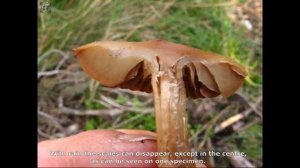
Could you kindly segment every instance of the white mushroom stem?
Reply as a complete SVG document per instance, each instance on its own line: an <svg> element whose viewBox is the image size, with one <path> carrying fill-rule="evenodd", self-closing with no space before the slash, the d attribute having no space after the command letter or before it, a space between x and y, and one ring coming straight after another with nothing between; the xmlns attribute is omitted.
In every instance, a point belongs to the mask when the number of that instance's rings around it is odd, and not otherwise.
<svg viewBox="0 0 300 168"><path fill-rule="evenodd" d="M156 121L157 143L158 151L163 152L170 152L170 155L160 157L157 159L165 161L157 166L162 167L196 167L195 164L177 164L175 165L171 163L171 160L193 160L193 157L183 156L174 156L175 152L190 152L188 138L187 123L185 110L186 106L186 96L184 84L181 71L179 71L173 68L168 68L160 69L155 68L154 73L152 77L152 84L155 100L155 113Z"/></svg>

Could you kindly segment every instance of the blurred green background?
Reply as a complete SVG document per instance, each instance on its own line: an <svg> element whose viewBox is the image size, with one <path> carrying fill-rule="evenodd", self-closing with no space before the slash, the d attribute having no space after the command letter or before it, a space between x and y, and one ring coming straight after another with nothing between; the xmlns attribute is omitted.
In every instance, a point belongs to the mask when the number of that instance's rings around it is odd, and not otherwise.
<svg viewBox="0 0 300 168"><path fill-rule="evenodd" d="M250 73L241 89L234 95L228 98L219 97L211 99L188 100L187 107L189 122L190 140L193 150L238 151L247 153L246 159L255 166L262 166L262 48L262 0L166 0L162 1L148 0L50 0L47 1L38 1L38 3L49 3L48 10L39 11L38 16L38 133L38 141L69 136L85 130L96 129L114 129L123 128L155 131L155 119L153 115L153 95L133 91L103 87L88 77L82 70L73 55L72 49L81 45L95 41L110 40L143 41L153 39L163 39L168 41L187 45L207 51L218 53L232 58L246 67ZM212 158L206 157L208 166L225 166L234 165L234 158ZM242 114L241 119L236 117Z"/></svg>

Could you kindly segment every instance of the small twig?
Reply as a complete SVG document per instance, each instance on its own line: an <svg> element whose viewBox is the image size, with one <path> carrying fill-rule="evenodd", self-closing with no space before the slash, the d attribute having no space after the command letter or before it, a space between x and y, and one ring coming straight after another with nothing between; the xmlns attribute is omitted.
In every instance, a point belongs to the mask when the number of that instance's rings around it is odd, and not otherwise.
<svg viewBox="0 0 300 168"><path fill-rule="evenodd" d="M63 59L60 60L55 69L56 70L60 69L61 67L65 62L68 58L68 56L69 55L62 53Z"/></svg>
<svg viewBox="0 0 300 168"><path fill-rule="evenodd" d="M114 116L118 114L122 114L120 113L124 112L118 109L104 110L89 110L81 111L70 108L64 107L62 108L60 108L62 112L69 115L86 116L102 116L107 115Z"/></svg>
<svg viewBox="0 0 300 168"><path fill-rule="evenodd" d="M243 112L241 113L236 114L232 116L225 120L215 127L214 132L217 133L221 132L221 131L235 123L240 120L249 116L253 111L255 112L257 107L257 105L258 107L262 100L262 97L260 97L257 101L254 106L249 103L248 103L250 107L251 108L249 108ZM259 116L262 116L260 115L262 114L258 112L255 114L260 114Z"/></svg>
<svg viewBox="0 0 300 168"><path fill-rule="evenodd" d="M101 90L106 91L113 93L119 94L122 93L128 93L130 94L139 96L148 97L152 96L151 94L137 91L132 91L128 89L112 88L105 87L101 87Z"/></svg>
<svg viewBox="0 0 300 168"><path fill-rule="evenodd" d="M42 76L52 76L57 74L61 71L57 70L52 70L52 71L38 72L38 78L40 78Z"/></svg>
<svg viewBox="0 0 300 168"><path fill-rule="evenodd" d="M150 4L150 8L153 12L158 18L162 18L161 14L151 5Z"/></svg>
<svg viewBox="0 0 300 168"><path fill-rule="evenodd" d="M64 70L52 70L50 71L38 72L38 78L39 78L43 76L51 76L56 75L61 73L62 74L73 74L71 72Z"/></svg>
<svg viewBox="0 0 300 168"><path fill-rule="evenodd" d="M205 131L205 133L203 137L203 140L199 143L198 148L198 149L202 149L205 144L205 143L209 137L208 137L210 132L215 124L225 112L227 112L229 108L227 108L227 107L231 107L232 106L228 106L224 109L222 110L218 116L217 116L210 122L208 127ZM237 111L237 108L234 110Z"/></svg>
<svg viewBox="0 0 300 168"><path fill-rule="evenodd" d="M57 137L54 137L43 132L42 131L42 130L38 128L38 134L43 137L49 139L54 139Z"/></svg>
<svg viewBox="0 0 300 168"><path fill-rule="evenodd" d="M219 119L219 118L227 112L228 112L228 109L233 106L231 105L230 105L225 108L215 117L209 122L206 124L194 134L193 134L189 140L190 141L195 138L205 130L208 130L210 127L211 129L215 122L216 123ZM207 133L205 134L208 134L208 131L206 131Z"/></svg>
<svg viewBox="0 0 300 168"><path fill-rule="evenodd" d="M117 108L123 111L134 111L139 112L145 114L145 113L149 113L154 111L154 108L145 108L141 109L135 108L131 106L125 106L118 103L114 100L107 97L103 95L101 95L100 98L100 100L96 100L94 99L91 101L99 103L103 105L109 109L113 108ZM153 101L147 101L143 104L144 107L149 103Z"/></svg>
<svg viewBox="0 0 300 168"><path fill-rule="evenodd" d="M137 108L127 108L127 107L123 109L121 108L106 109L100 110L89 110L81 111L74 109L66 107L63 105L63 101L62 97L59 97L58 100L58 106L61 111L66 114L75 115L83 116L90 115L97 116L101 115L105 115L114 116L122 113L125 111L134 111L139 112L143 114L144 114L148 113L153 112L154 109L153 108L135 109Z"/></svg>
<svg viewBox="0 0 300 168"><path fill-rule="evenodd" d="M234 123L238 121L244 117L243 115L239 113L240 114L237 114L233 116L222 122L222 123L215 127L214 132L217 133L218 133L222 130L226 128Z"/></svg>
<svg viewBox="0 0 300 168"><path fill-rule="evenodd" d="M203 4L193 4L188 6L188 7L197 8L201 8L216 7L222 7L235 5L237 2L237 0L232 0L228 2L219 3Z"/></svg>
<svg viewBox="0 0 300 168"><path fill-rule="evenodd" d="M214 148L210 138L208 138L207 141L207 150L212 151L214 151ZM215 162L214 157L210 156L208 156L208 160L210 165L210 167L216 167L215 164Z"/></svg>
<svg viewBox="0 0 300 168"><path fill-rule="evenodd" d="M54 124L61 132L65 132L65 130L61 125L61 123L60 125L56 118L50 115L45 112L39 110L38 113L38 115L42 116L49 119L50 121L54 123Z"/></svg>
<svg viewBox="0 0 300 168"><path fill-rule="evenodd" d="M53 49L49 50L43 54L44 55L39 56L38 60L38 64L42 63L40 62L42 61L46 58L51 54L54 53L58 53L61 57L62 55L63 59L67 59L68 57L68 55L60 50L56 49Z"/></svg>
<svg viewBox="0 0 300 168"><path fill-rule="evenodd" d="M154 108L148 108L142 109L140 110L131 106L130 107L124 106L118 103L114 100L107 97L103 95L99 96L101 97L99 98L103 100L104 101L99 100L98 102L100 103L104 103L104 105L109 106L109 108L113 107L118 108L125 111L138 111L142 113L148 113L154 110L152 109ZM143 106L147 105L145 103L149 103L149 100L143 104Z"/></svg>
<svg viewBox="0 0 300 168"><path fill-rule="evenodd" d="M97 92L98 87L99 89L100 83L97 81L92 79L90 82L89 87L90 92L89 99L90 100L92 100L95 96Z"/></svg>
<svg viewBox="0 0 300 168"><path fill-rule="evenodd" d="M38 62L39 63L44 59L50 55L51 53L55 52L59 54L59 55L63 57L62 58L57 65L54 70L48 71L38 72L38 78L40 78L42 76L50 76L55 75L61 72L60 71L59 69L61 68L61 67L69 57L67 54L59 50L55 49L52 49L46 52L46 53L39 57Z"/></svg>
<svg viewBox="0 0 300 168"><path fill-rule="evenodd" d="M262 114L261 111L258 111L257 108L262 101L262 96L260 96L257 101L254 105L251 103L249 103L249 105L254 112L261 118L262 118Z"/></svg>
<svg viewBox="0 0 300 168"><path fill-rule="evenodd" d="M99 110L90 110L80 111L75 109L69 108L64 106L63 102L63 98L61 97L59 97L58 100L58 106L62 113L70 115L87 116L99 116L108 115L113 116L119 114L121 114L123 111L119 109L115 109L105 110L107 109Z"/></svg>
<svg viewBox="0 0 300 168"><path fill-rule="evenodd" d="M86 80L86 78L82 77L84 78L74 78L62 80L60 80L56 83L58 84L73 83L77 84L78 83L87 81Z"/></svg>
<svg viewBox="0 0 300 168"><path fill-rule="evenodd" d="M135 120L143 116L145 114L141 113L133 117L131 117L131 118L120 123L116 125L115 124L115 128L120 128L126 124L127 124L134 121Z"/></svg>
<svg viewBox="0 0 300 168"><path fill-rule="evenodd" d="M230 162L233 166L234 167L239 168L243 167L247 167L249 168L251 167L255 167L252 163L248 161L245 157L241 156L228 156Z"/></svg>
<svg viewBox="0 0 300 168"><path fill-rule="evenodd" d="M240 128L235 128L234 130L239 133L242 132L250 127L255 124L259 122L261 120L257 118L256 117L253 121L246 125Z"/></svg>
<svg viewBox="0 0 300 168"><path fill-rule="evenodd" d="M123 109L127 108L117 103L113 100L103 95L101 95L100 98L101 99L112 106L115 107L122 109Z"/></svg>
<svg viewBox="0 0 300 168"><path fill-rule="evenodd" d="M116 125L121 121L122 117L122 115L119 115L113 122L111 128L116 128Z"/></svg>
<svg viewBox="0 0 300 168"><path fill-rule="evenodd" d="M262 117L261 111L258 111L257 108L262 101L262 96L260 96L254 105L248 101L244 95L240 93L236 94L243 99L244 99L244 100L251 109L251 110L250 112L254 111L261 119Z"/></svg>
<svg viewBox="0 0 300 168"><path fill-rule="evenodd" d="M108 109L110 109L114 107L110 104L102 100L100 100L92 99L91 102L98 103L102 105Z"/></svg>

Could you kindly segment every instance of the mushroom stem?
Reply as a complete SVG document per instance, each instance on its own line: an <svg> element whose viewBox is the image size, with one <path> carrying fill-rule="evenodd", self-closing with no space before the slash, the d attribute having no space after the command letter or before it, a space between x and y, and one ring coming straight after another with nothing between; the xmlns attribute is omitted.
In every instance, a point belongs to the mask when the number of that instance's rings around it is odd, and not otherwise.
<svg viewBox="0 0 300 168"><path fill-rule="evenodd" d="M175 156L175 152L190 152L188 139L188 135L185 109L186 107L186 94L183 80L182 79L182 72L180 71L174 70L174 68L166 68L164 69L154 70L154 73L152 77L152 84L155 100L155 112L156 122L157 142L158 152L170 152L170 155L158 157L158 160L160 160L163 162L157 165L160 167L196 167L196 165L192 163L173 164L170 160L193 160L193 158L188 156Z"/></svg>

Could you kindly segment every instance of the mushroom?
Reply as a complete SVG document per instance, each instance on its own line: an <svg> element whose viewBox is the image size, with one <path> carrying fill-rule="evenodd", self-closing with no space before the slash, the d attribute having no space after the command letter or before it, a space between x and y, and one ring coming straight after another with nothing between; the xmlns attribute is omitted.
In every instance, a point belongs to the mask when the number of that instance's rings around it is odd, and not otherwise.
<svg viewBox="0 0 300 168"><path fill-rule="evenodd" d="M153 92L154 96L156 125L157 141L157 147L159 152L170 152L170 155L165 156L161 156L157 159L165 161L159 167L171 166L174 167L196 167L193 163L178 164L174 165L170 160L191 160L190 156L175 156L174 152L190 152L188 136L186 113L186 99L190 98L194 99L199 98L210 98L222 95L226 97L231 95L242 85L247 72L243 67L227 57L203 51L183 45L160 40L150 40L152 41L138 42L105 41L89 43L73 50L81 66L86 73L106 87L128 89L150 93Z"/></svg>

